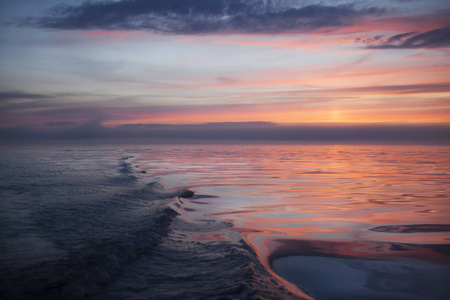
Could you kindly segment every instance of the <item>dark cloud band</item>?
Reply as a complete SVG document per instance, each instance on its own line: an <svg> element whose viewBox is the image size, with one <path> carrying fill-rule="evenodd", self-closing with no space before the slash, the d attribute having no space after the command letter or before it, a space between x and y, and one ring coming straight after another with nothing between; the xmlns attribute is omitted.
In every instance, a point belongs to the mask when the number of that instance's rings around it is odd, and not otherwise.
<svg viewBox="0 0 450 300"><path fill-rule="evenodd" d="M6 143L29 143L51 141L73 141L83 139L94 139L97 143L104 140L109 139L117 143L128 143L130 138L141 143L150 143L154 141L166 141L178 143L194 143L198 141L218 142L226 140L241 141L245 143L252 142L330 142L334 143L349 142L387 143L442 144L448 144L450 140L450 128L449 124L421 125L401 125L389 124L367 125L307 125L285 126L272 123L261 122L217 123L168 125L164 124L129 124L111 128L103 126L97 121L80 124L73 122L49 122L41 126L37 126L33 128L12 128L0 129L0 140ZM49 126L53 130L48 130Z"/></svg>
<svg viewBox="0 0 450 300"><path fill-rule="evenodd" d="M51 9L45 17L27 19L23 24L45 28L76 30L100 29L105 30L145 30L160 33L180 34L245 33L267 33L306 32L324 28L349 26L361 17L383 13L384 10L377 8L358 9L350 5L329 6L325 5L316 5L300 6L284 4L280 1L265 0L141 0L125 0L117 2L106 1L98 2L86 2L78 6L59 5Z"/></svg>

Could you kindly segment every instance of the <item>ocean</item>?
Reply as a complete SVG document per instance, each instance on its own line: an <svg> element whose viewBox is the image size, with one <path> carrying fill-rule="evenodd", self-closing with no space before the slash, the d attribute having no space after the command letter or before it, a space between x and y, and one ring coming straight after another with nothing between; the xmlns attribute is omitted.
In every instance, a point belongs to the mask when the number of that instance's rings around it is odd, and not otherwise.
<svg viewBox="0 0 450 300"><path fill-rule="evenodd" d="M142 145L1 147L0 155L0 299L406 299L450 299L450 148L444 146L347 145ZM187 188L196 194L191 198L178 198Z"/></svg>

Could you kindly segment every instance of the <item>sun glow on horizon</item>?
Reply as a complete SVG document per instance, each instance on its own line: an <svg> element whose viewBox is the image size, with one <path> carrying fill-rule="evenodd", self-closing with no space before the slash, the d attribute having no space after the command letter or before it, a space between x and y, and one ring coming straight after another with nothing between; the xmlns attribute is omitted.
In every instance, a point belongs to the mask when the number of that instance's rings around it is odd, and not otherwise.
<svg viewBox="0 0 450 300"><path fill-rule="evenodd" d="M322 1L315 6L316 14L309 15L309 5L285 3L263 18L255 18L252 13L235 23L207 11L209 23L204 23L203 6L185 15L174 6L164 14L151 1L145 4L148 9L136 23L127 9L117 10L116 2L127 8L131 1L100 2L98 6L120 17L99 21L94 6L83 6L75 0L62 0L68 6L62 6L51 15L30 16L34 6L30 4L17 5L13 2L0 12L0 17L20 16L27 17L28 26L2 25L0 50L3 55L0 77L0 128L10 136L21 130L48 132L66 131L68 135L79 136L74 128L112 127L128 124L185 124L266 122L283 125L296 124L419 124L450 124L450 57L448 38L450 23L445 12L450 6L438 1L380 1L378 10L363 3L356 5L351 1ZM259 4L236 0L251 11ZM287 14L282 13L288 6L291 13L297 13L297 23ZM177 26L171 15L178 15L185 26ZM42 0L42 7L52 8L53 1ZM262 16L269 12L261 9ZM90 24L88 29L80 24Z"/></svg>

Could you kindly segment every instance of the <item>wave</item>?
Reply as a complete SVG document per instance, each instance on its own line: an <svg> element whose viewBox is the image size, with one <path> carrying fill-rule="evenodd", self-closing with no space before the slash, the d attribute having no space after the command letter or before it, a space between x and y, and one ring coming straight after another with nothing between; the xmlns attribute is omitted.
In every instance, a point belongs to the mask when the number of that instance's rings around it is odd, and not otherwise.
<svg viewBox="0 0 450 300"><path fill-rule="evenodd" d="M177 213L170 208L166 208L156 211L152 217L151 224L146 224L146 226L135 231L128 232L124 238L110 239L102 239L95 243L88 246L83 247L82 251L72 251L67 259L60 261L58 267L69 270L60 285L62 285L51 293L46 293L45 299L83 299L88 297L98 288L109 284L113 281L115 277L121 274L123 269L130 263L138 259L152 248L159 244L164 237L168 235L170 229L169 225Z"/></svg>
<svg viewBox="0 0 450 300"><path fill-rule="evenodd" d="M289 291L266 271L259 261L255 252L242 239L234 243L224 238L227 229L231 227L232 223L215 220L194 220L177 215L170 224L171 232L160 244L127 267L118 279L104 290L100 290L91 297L97 299L133 299L137 298L148 299L299 299Z"/></svg>
<svg viewBox="0 0 450 300"><path fill-rule="evenodd" d="M28 299L85 299L93 290L110 283L118 276L126 265L136 260L159 243L170 231L170 223L178 213L167 205L168 201L160 200L172 197L175 193L166 189L157 182L143 185L134 174L132 163L125 161L129 158L119 160L115 168L117 173L102 172L100 177L90 171L85 173L63 168L57 169L50 165L10 160L8 165L22 168L24 174L13 174L2 186L2 192L9 206L7 210L2 206L2 213L11 221L2 234L2 249L0 294L1 298Z"/></svg>
<svg viewBox="0 0 450 300"><path fill-rule="evenodd" d="M185 188L170 189L158 182L145 183L140 177L141 172L138 166L134 165L132 156L124 156L111 165L106 158L103 163L97 162L89 152L89 157L53 165L44 161L39 162L14 160L2 163L9 166L0 175L8 174L0 189L6 200L0 212L7 217L1 222L6 224L2 233L2 257L0 261L0 299L120 299L140 298L159 299L298 299L266 271L251 248L242 240L234 242L227 236L231 223L213 219L197 220L184 216L187 209L173 199L187 193ZM215 197L198 195L197 199ZM69 155L78 155L76 150ZM12 169L20 170L15 174Z"/></svg>

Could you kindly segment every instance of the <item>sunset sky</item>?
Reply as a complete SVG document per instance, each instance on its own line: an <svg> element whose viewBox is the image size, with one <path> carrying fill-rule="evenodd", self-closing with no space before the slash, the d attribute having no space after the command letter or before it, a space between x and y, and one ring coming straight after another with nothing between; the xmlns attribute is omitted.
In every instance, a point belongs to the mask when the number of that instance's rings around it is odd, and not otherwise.
<svg viewBox="0 0 450 300"><path fill-rule="evenodd" d="M443 140L450 137L450 2L445 0L310 1L305 0L149 0L93 1L68 0L0 0L0 135L6 138L31 135L38 137L143 136L154 137L233 138L244 139L257 136L269 139L283 135L287 140L324 138L351 137L356 131L359 138L388 134L392 138L417 133Z"/></svg>

